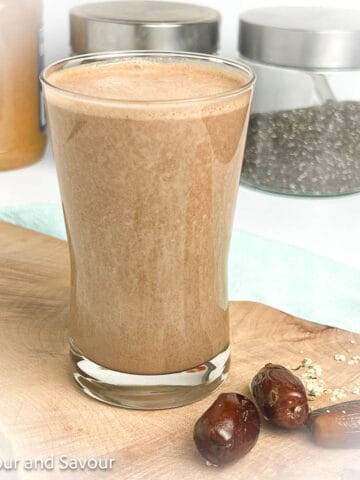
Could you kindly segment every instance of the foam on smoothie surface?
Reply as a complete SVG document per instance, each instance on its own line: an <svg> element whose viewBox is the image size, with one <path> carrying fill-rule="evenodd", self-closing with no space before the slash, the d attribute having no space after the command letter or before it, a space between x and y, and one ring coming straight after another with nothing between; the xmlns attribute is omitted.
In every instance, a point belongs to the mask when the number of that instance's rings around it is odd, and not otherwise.
<svg viewBox="0 0 360 480"><path fill-rule="evenodd" d="M151 61L127 60L122 62L107 64L103 63L79 66L50 74L49 80L53 85L72 92L103 99L112 99L130 101L169 101L181 99L199 98L219 94L238 89L247 82L246 74L220 66L205 66L194 62L190 63L170 63Z"/></svg>

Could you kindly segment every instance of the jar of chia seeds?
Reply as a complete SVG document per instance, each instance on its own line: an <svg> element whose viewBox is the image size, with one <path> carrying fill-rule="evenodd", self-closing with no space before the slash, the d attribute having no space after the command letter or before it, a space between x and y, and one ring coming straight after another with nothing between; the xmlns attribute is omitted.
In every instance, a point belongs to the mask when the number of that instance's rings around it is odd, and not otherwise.
<svg viewBox="0 0 360 480"><path fill-rule="evenodd" d="M272 7L251 10L242 14L240 20L239 51L241 57L256 71L257 79L241 181L255 187L279 193L299 195L337 195L360 191L360 11L315 7Z"/></svg>

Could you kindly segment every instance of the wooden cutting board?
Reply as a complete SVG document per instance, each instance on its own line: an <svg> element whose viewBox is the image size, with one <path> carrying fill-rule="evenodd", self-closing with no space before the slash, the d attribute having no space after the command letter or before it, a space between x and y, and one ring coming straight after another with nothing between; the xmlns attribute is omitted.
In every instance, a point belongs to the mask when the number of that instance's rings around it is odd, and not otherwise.
<svg viewBox="0 0 360 480"><path fill-rule="evenodd" d="M319 480L360 480L360 450L326 450L312 444L305 430L287 432L263 425L259 441L250 454L236 464L223 469L206 467L193 445L192 434L194 422L212 402L220 391L235 391L248 394L248 384L255 373L268 361L296 366L306 356L322 365L327 386L351 388L360 381L360 366L334 361L334 354L343 353L348 356L360 354L360 335L307 322L263 305L247 302L234 302L231 306L232 344L232 366L230 376L223 386L209 397L193 405L173 410L148 412L130 411L102 404L85 396L72 380L67 341L69 270L66 242L0 222L0 460L12 456L19 461L18 472L0 474L0 478L43 479L79 479L156 480L199 479L235 480ZM95 457L116 459L111 471L60 471L59 456L78 459ZM53 454L55 469L48 471L23 471L25 459L48 459ZM328 395L312 403L316 406L331 403ZM350 394L347 399L360 398Z"/></svg>

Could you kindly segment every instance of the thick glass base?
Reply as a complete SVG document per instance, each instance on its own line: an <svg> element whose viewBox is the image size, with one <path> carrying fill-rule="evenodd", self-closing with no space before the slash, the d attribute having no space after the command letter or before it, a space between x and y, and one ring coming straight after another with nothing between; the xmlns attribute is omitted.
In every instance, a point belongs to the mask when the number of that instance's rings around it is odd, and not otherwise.
<svg viewBox="0 0 360 480"><path fill-rule="evenodd" d="M192 403L208 395L220 385L226 377L230 364L230 347L207 362L192 369L176 373L156 375L140 375L124 373L107 369L88 359L71 342L71 356L75 366L74 378L83 391L88 395L100 401L116 406L132 409L153 410L173 408Z"/></svg>

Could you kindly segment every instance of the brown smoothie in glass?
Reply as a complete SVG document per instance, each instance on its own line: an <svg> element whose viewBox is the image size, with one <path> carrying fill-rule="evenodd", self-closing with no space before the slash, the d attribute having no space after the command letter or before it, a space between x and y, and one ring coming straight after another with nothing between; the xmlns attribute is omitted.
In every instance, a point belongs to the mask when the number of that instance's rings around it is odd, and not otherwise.
<svg viewBox="0 0 360 480"><path fill-rule="evenodd" d="M245 138L251 92L235 96L219 95L240 88L248 81L245 74L223 66L206 66L199 63L149 61L133 59L109 64L83 65L53 73L48 79L56 88L47 88L46 95L50 125L56 133L52 138L67 225L72 271L71 312L71 337L74 344L87 358L106 368L136 374L159 374L183 371L207 362L229 346L227 282L227 258ZM218 94L217 101L204 99Z"/></svg>

